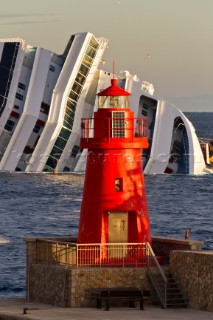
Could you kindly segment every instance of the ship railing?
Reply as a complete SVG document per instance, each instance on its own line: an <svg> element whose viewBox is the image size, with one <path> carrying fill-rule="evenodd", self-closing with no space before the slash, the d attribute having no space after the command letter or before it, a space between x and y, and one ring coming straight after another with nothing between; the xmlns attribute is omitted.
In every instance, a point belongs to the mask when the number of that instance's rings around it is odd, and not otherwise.
<svg viewBox="0 0 213 320"><path fill-rule="evenodd" d="M36 244L34 262L37 263L43 263L55 265L65 265L69 267L82 268L80 267L93 268L98 268L109 267L114 268L118 267L122 268L127 267L133 268L142 267L147 267L147 261L150 264L151 247L146 243L124 243L90 244L81 244L65 242L59 242L51 240L37 239Z"/></svg>
<svg viewBox="0 0 213 320"><path fill-rule="evenodd" d="M99 133L95 135L99 138L101 134L103 138L105 137L109 139L116 138L130 138L131 140L134 138L148 137L148 118L101 118L99 119L95 119L96 129L100 128ZM81 121L81 137L86 139L90 138L94 138L94 118L82 118Z"/></svg>

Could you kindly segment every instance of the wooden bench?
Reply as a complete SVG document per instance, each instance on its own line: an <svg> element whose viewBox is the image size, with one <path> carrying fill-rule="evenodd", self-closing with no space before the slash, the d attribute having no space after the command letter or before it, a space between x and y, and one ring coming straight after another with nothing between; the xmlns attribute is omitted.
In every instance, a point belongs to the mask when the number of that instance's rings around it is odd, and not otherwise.
<svg viewBox="0 0 213 320"><path fill-rule="evenodd" d="M134 307L134 302L139 300L140 304L140 310L144 310L143 305L143 291L142 291L137 288L130 287L126 288L96 288L92 290L92 293L96 295L96 307L98 308L102 308L102 303L104 300L105 304L105 310L108 311L110 306L110 303L114 301L128 301L129 303L129 307Z"/></svg>

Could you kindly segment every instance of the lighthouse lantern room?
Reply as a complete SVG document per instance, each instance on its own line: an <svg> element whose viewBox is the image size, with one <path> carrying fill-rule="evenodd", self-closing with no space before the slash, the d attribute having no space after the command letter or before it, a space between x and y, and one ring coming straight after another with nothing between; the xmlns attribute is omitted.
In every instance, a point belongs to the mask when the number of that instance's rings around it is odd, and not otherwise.
<svg viewBox="0 0 213 320"><path fill-rule="evenodd" d="M130 110L129 101L130 93L117 86L117 79L112 79L111 86L99 93L98 98L99 106L98 111L94 113L94 119L82 119L82 127L81 148L87 148L88 152L86 169L78 235L78 244L85 244L141 243L148 242L151 244L151 237L147 203L143 172L142 167L142 149L147 148L148 144L147 134L148 134L147 118L134 118L134 113Z"/></svg>

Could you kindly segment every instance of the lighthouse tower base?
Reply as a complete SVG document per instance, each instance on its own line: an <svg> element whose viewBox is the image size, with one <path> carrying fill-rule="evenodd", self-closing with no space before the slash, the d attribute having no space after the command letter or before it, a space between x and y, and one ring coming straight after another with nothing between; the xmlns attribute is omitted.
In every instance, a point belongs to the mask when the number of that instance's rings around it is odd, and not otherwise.
<svg viewBox="0 0 213 320"><path fill-rule="evenodd" d="M95 306L96 301L92 295L92 289L105 287L109 288L113 287L117 288L124 287L136 287L140 290L148 291L152 292L148 278L146 268L109 268L111 267L101 268L95 267L91 268L85 267L76 268L76 265L66 264L68 256L60 254L61 250L69 244L73 245L76 239L72 238L29 238L25 239L27 246L27 253L26 296L28 301L49 304L61 307L90 307ZM160 252L166 254L166 259L170 256L170 252L175 249L176 251L185 252L189 255L191 250L200 250L202 243L198 241L157 237L152 239L153 246L164 248L164 252ZM70 257L74 257L71 245L69 252ZM150 295L150 303L155 302L155 297ZM167 272L169 265L161 267ZM182 262L182 267L185 265Z"/></svg>

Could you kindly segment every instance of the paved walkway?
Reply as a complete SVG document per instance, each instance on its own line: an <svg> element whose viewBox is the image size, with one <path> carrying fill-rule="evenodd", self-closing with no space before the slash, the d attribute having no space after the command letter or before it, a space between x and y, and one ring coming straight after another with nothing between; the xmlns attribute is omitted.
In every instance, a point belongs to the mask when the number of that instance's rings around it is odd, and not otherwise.
<svg viewBox="0 0 213 320"><path fill-rule="evenodd" d="M117 320L180 320L213 320L213 313L191 309L162 309L159 307L149 306L145 305L145 310L126 308L112 308L108 311L92 308L60 308L43 304L26 302L25 299L4 299L0 301L0 320L71 320ZM23 308L30 308L24 316L23 312Z"/></svg>

